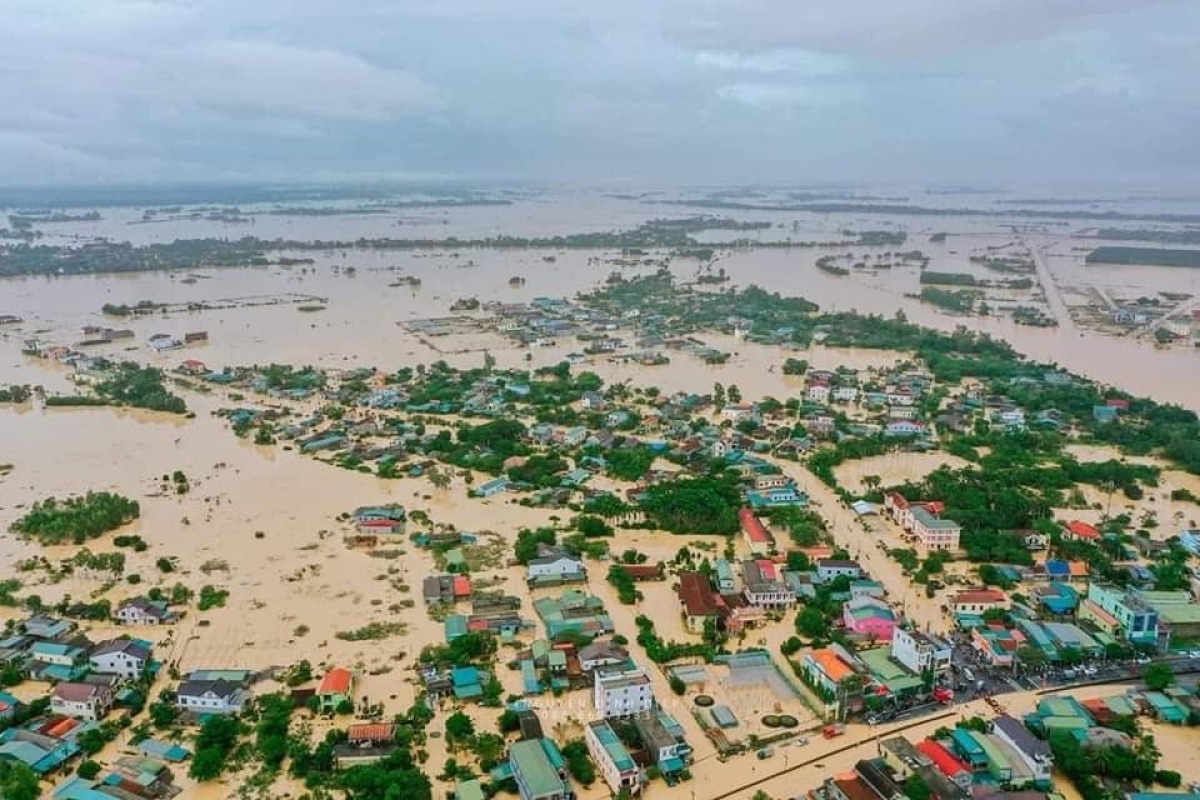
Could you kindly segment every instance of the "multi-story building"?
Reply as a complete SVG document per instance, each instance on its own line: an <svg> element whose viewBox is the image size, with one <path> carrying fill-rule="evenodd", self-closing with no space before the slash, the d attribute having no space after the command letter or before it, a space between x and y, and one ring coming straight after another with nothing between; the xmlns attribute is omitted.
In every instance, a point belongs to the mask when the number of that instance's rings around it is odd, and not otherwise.
<svg viewBox="0 0 1200 800"><path fill-rule="evenodd" d="M927 550L939 550L954 551L959 549L961 530L961 526L953 520L940 518L931 513L925 506L914 506L911 511L913 523L912 529L920 545Z"/></svg>
<svg viewBox="0 0 1200 800"><path fill-rule="evenodd" d="M1077 615L1079 619L1093 622L1103 628L1108 628L1114 619L1119 634L1135 644L1148 645L1157 645L1160 637L1159 614L1137 594L1114 585L1093 583L1088 587L1086 600L1081 601ZM1096 612L1095 608L1105 612L1112 620Z"/></svg>
<svg viewBox="0 0 1200 800"><path fill-rule="evenodd" d="M1051 782L1054 759L1049 743L1033 735L1018 719L1005 715L1000 715L993 720L993 735L1013 749L1032 773L1033 781L1036 785L1049 786Z"/></svg>
<svg viewBox="0 0 1200 800"><path fill-rule="evenodd" d="M594 674L593 697L595 709L605 718L614 717L624 717L652 710L655 703L651 681L641 668L635 665L613 668L598 668Z"/></svg>
<svg viewBox="0 0 1200 800"><path fill-rule="evenodd" d="M95 721L102 719L113 706L113 695L110 687L95 683L72 682L64 682L56 685L52 694L50 706L53 712L84 720Z"/></svg>
<svg viewBox="0 0 1200 800"><path fill-rule="evenodd" d="M768 560L753 560L744 562L742 571L743 583L743 594L748 604L755 607L767 609L776 609L787 608L795 604L797 596L781 580L775 563Z"/></svg>
<svg viewBox="0 0 1200 800"><path fill-rule="evenodd" d="M664 774L676 773L682 770L691 759L693 749L686 741L684 729L675 719L660 709L649 714L638 715L633 721L650 761Z"/></svg>
<svg viewBox="0 0 1200 800"><path fill-rule="evenodd" d="M588 750L613 794L618 795L624 792L630 795L639 795L644 778L644 774L608 722L602 719L589 722L584 728L585 740Z"/></svg>
<svg viewBox="0 0 1200 800"><path fill-rule="evenodd" d="M951 665L953 648L950 642L915 629L898 627L893 631L891 653L893 658L911 672L919 675L931 672L935 675L939 675L947 671Z"/></svg>

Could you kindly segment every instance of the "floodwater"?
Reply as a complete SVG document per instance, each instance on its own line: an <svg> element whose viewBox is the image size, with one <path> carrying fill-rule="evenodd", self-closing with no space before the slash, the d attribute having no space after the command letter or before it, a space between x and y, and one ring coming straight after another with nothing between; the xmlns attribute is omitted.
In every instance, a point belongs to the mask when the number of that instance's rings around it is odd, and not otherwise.
<svg viewBox="0 0 1200 800"><path fill-rule="evenodd" d="M158 584L213 585L230 591L225 608L188 614L174 632L148 632L161 642L159 656L181 668L282 666L304 658L318 667L350 666L359 674L358 694L384 703L388 713L404 711L416 698L413 660L423 647L442 640L442 628L421 608L420 579L436 569L430 555L401 543L394 559L346 549L337 515L362 504L397 502L464 530L495 531L510 545L520 527L553 524L552 514L501 499L469 500L461 477L444 491L416 479L386 481L236 439L213 411L232 402L219 391L187 397L196 419L96 408L64 409L0 406L0 462L14 467L0 478L0 532L36 499L107 489L139 499L143 517L128 528L151 545L144 553L127 552L127 573L140 575L141 584L119 583L105 595L115 602ZM388 370L443 358L455 366L481 366L485 349L504 367L535 367L560 361L575 343L523 350L488 331L422 340L396 323L446 314L460 297L513 302L571 294L603 282L615 252L474 250L459 252L304 252L317 262L307 267L207 270L192 284L179 272L0 281L0 313L21 316L23 324L0 328L0 384L30 383L58 392L70 390L66 369L20 355L21 340L33 336L68 344L79 340L84 324L130 327L137 333L127 354L119 343L95 351L170 367L189 357L210 365L284 363L340 368L368 365ZM948 331L962 323L1003 338L1026 353L1134 392L1198 409L1196 354L1081 331L1023 329L1001 319L955 319L903 296L919 289L915 267L838 278L814 269L823 250L743 249L724 255L719 262L737 285L758 284L781 293L803 295L829 309L895 314ZM687 216L691 210L649 206L583 193L549 200L540 197L511 206L416 210L388 216L304 218L257 216L254 224L178 223L127 224L141 213L106 210L100 223L45 226L58 239L104 236L141 242L207 235L349 239L361 236L537 235L624 228L654 216ZM701 338L735 356L716 368L679 353L667 366L646 368L595 359L589 366L608 380L703 392L715 382L738 385L745 397L796 395L803 380L782 375L778 367L787 356L806 358L815 367L883 368L903 357L895 353L814 348L793 353L710 334ZM755 235L829 240L845 229L908 228L911 245L931 253L931 269L962 270L970 252L1015 238L992 220L882 219L745 212L719 215L773 221L785 227ZM306 314L287 304L121 320L102 317L103 303L181 303L301 293L329 299L326 310ZM709 796L740 786L756 770L778 769L782 763L721 765L693 718L680 713L698 757L695 782L661 794ZM598 564L589 589L607 601L619 631L631 636L636 613L651 614L664 637L684 639L669 582L645 586L646 599L634 607L618 606ZM833 517L838 536L890 582L903 580L866 531L797 465L785 466ZM67 595L81 599L102 588L103 578L78 577L54 583L37 571L18 573L26 589L51 603ZM671 558L684 540L658 532L620 533L613 550L636 546L655 560ZM916 457L854 466L856 473L915 479L941 460ZM209 344L156 355L143 344L148 335L207 330ZM0 533L0 562L5 576L40 549ZM403 622L406 631L377 641L347 641L336 636L371 623ZM810 768L766 788L781 796L815 784L830 770ZM521 570L498 565L475 575L515 593L523 586ZM899 598L916 618L935 622L936 605L915 593ZM183 497L162 491L160 477L177 469L189 476L192 489ZM774 651L791 630L782 623L749 637ZM1164 527L1195 511L1159 502ZM500 665L497 672L507 692L519 692L519 674ZM444 744L432 740L429 772L436 775L445 757ZM672 267L681 278L693 278L697 263L678 259ZM233 782L193 795L216 798L232 794ZM420 288L388 286L402 274L421 278ZM177 559L177 572L162 575L155 563L164 556ZM652 670L657 696L671 698L664 675ZM929 232L950 231L946 245L925 245ZM76 548L46 550L51 562L69 557ZM1174 474L1170 480L1200 492L1193 477ZM480 729L492 729L491 714L474 710ZM111 534L89 545L96 551L111 550ZM95 627L94 639L114 633L107 627ZM519 289L508 285L517 274L527 280ZM586 797L605 794L599 784Z"/></svg>

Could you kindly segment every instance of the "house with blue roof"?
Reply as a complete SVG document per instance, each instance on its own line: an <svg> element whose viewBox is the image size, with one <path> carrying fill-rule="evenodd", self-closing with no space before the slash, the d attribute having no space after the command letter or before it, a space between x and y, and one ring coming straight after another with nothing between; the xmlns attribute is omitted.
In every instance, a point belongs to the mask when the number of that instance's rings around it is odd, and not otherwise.
<svg viewBox="0 0 1200 800"><path fill-rule="evenodd" d="M1060 581L1052 581L1044 586L1036 587L1032 593L1037 605L1049 615L1059 617L1073 614L1078 607L1080 598L1079 593L1072 587Z"/></svg>

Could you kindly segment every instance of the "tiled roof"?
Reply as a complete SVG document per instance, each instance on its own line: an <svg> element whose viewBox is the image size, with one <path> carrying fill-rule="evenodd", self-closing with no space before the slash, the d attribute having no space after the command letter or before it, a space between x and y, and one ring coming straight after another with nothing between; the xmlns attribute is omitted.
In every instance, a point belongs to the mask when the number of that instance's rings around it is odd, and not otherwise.
<svg viewBox="0 0 1200 800"><path fill-rule="evenodd" d="M349 670L342 668L333 668L327 672L321 682L317 691L318 696L332 694L345 695L349 692L353 679L353 675Z"/></svg>
<svg viewBox="0 0 1200 800"><path fill-rule="evenodd" d="M99 692L100 687L92 684L82 683L72 683L68 682L58 684L54 690L54 696L59 699L65 702L86 702L92 699Z"/></svg>
<svg viewBox="0 0 1200 800"><path fill-rule="evenodd" d="M679 596L689 616L714 616L717 612L717 607L707 579L702 573L685 573L680 576Z"/></svg>
<svg viewBox="0 0 1200 800"><path fill-rule="evenodd" d="M823 648L811 651L810 657L832 681L839 682L854 675L854 670L847 664L832 650L828 648Z"/></svg>

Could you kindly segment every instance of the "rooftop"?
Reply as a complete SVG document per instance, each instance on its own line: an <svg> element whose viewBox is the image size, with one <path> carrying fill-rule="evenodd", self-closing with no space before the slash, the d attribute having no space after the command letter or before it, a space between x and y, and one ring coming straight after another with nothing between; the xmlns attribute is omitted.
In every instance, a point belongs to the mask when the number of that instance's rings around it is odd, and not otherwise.
<svg viewBox="0 0 1200 800"><path fill-rule="evenodd" d="M618 771L625 772L636 769L636 764L616 734L606 720L595 720L588 723L594 735Z"/></svg>
<svg viewBox="0 0 1200 800"><path fill-rule="evenodd" d="M510 747L509 760L513 765L514 771L520 775L522 782L532 797L539 797L566 793L566 782L559 774L559 770L565 766L562 757L554 743L545 739L518 741Z"/></svg>

